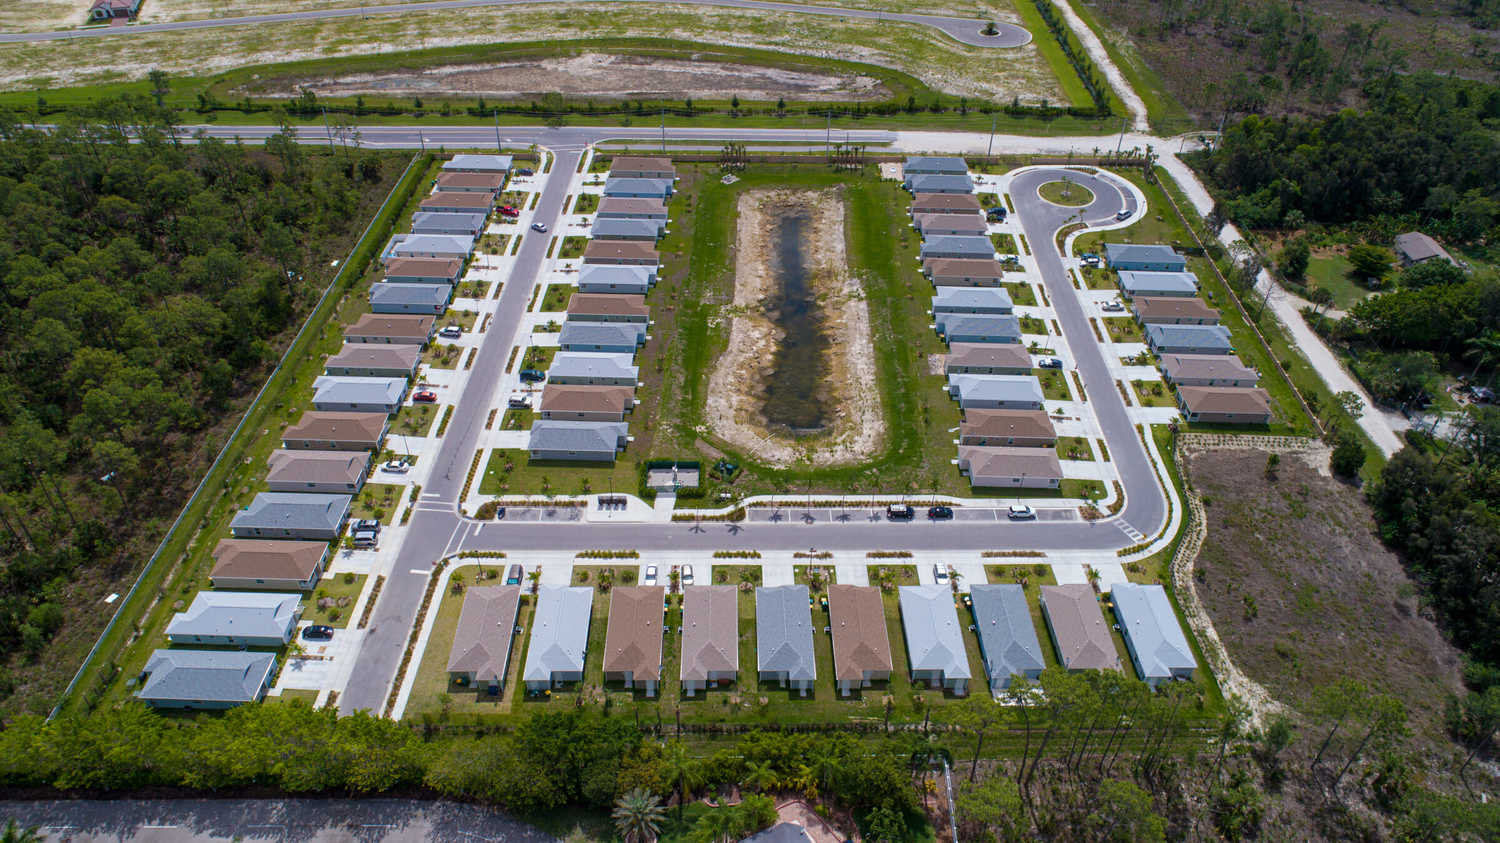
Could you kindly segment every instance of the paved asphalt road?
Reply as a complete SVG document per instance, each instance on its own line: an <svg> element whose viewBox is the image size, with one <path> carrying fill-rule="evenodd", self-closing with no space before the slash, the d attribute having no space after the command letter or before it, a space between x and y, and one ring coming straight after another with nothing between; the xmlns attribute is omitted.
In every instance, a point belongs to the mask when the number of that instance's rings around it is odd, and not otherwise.
<svg viewBox="0 0 1500 843"><path fill-rule="evenodd" d="M136 841L155 843L249 840L359 841L387 843L478 843L482 841L555 841L553 837L500 812L480 806L440 801L381 799L133 799L111 800L0 801L0 819L15 819L22 827L37 826L47 838L77 841Z"/></svg>
<svg viewBox="0 0 1500 843"><path fill-rule="evenodd" d="M274 14L239 16L122 26L105 26L40 32L0 34L0 43L39 42L67 39L192 30L247 25L263 25L299 21L468 8L491 8L515 5L541 5L548 0L434 0L427 2L322 9ZM800 4L765 2L761 0L670 0L670 4L727 7L866 20L895 21L935 27L962 43L973 46L1005 48L1022 46L1032 39L1026 28L1006 23L997 23L998 34L990 37L981 33L986 22L980 20L913 14L901 14ZM662 2L658 0L612 0L616 2Z"/></svg>
<svg viewBox="0 0 1500 843"><path fill-rule="evenodd" d="M494 127L474 126L368 126L359 128L359 146L371 148L409 149L447 147L467 149L497 146L497 131ZM895 133L882 130L833 130L773 129L759 130L668 127L665 142L707 142L747 139L763 142L821 145L826 142L839 143L890 144L896 140ZM539 144L555 151L582 150L586 145L610 141L642 141L641 151L662 140L661 129L646 127L501 127L498 131L501 144L511 148ZM202 131L210 136L227 140L260 141L277 133L277 126L231 126L203 124L182 127L192 134ZM302 143L328 143L328 135L318 127L305 127L298 134Z"/></svg>

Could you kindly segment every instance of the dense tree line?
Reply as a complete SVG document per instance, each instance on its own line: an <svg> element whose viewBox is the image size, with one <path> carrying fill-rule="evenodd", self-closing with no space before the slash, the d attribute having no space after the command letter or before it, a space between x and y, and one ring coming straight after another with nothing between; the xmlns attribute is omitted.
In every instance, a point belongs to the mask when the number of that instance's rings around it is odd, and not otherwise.
<svg viewBox="0 0 1500 843"><path fill-rule="evenodd" d="M59 607L70 580L86 566L107 566L114 577L142 561L122 558L148 519L174 510L204 464L198 460L202 434L262 377L286 331L300 320L328 279L327 256L363 224L362 204L396 171L395 159L346 149L337 155L298 146L287 128L258 148L201 137L193 144L150 99L111 100L59 121L54 131L40 131L0 112L0 348L0 534L0 647L34 658L65 618Z"/></svg>

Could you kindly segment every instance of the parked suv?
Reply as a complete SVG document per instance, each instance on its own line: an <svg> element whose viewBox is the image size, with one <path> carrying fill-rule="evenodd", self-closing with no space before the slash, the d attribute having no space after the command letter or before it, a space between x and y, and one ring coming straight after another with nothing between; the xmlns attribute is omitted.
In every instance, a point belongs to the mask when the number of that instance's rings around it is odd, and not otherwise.
<svg viewBox="0 0 1500 843"><path fill-rule="evenodd" d="M546 380L546 376L545 372L535 369L522 369L519 374L520 381L530 383L542 382Z"/></svg>
<svg viewBox="0 0 1500 843"><path fill-rule="evenodd" d="M887 518L890 520L910 520L914 518L915 512L912 506L904 504L890 504L887 508Z"/></svg>

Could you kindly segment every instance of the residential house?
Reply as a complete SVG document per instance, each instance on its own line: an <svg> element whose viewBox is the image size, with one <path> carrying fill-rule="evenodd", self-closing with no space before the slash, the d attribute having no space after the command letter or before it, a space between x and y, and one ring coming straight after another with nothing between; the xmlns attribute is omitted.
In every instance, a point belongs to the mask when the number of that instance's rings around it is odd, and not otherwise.
<svg viewBox="0 0 1500 843"><path fill-rule="evenodd" d="M1236 355L1184 355L1168 354L1161 357L1161 369L1167 383L1177 386L1234 387L1255 387L1258 381L1258 373L1254 369L1244 365Z"/></svg>
<svg viewBox="0 0 1500 843"><path fill-rule="evenodd" d="M289 449L322 450L379 450L389 427L389 417L383 413L308 412L303 413L299 421L287 428L282 435L282 447Z"/></svg>
<svg viewBox="0 0 1500 843"><path fill-rule="evenodd" d="M560 384L553 382L544 387L539 408L540 418L550 420L619 422L635 407L634 388L627 386L600 386Z"/></svg>
<svg viewBox="0 0 1500 843"><path fill-rule="evenodd" d="M809 588L803 584L756 588L757 640L757 663L759 681L777 681L781 687L797 690L804 698L812 689L817 674L811 620Z"/></svg>
<svg viewBox="0 0 1500 843"><path fill-rule="evenodd" d="M1186 258L1176 253L1170 246L1159 244L1136 244L1104 243L1105 258L1111 268L1116 270L1181 272L1186 269Z"/></svg>
<svg viewBox="0 0 1500 843"><path fill-rule="evenodd" d="M920 214L914 218L914 227L924 238L935 236L985 236L988 230L986 220L975 214Z"/></svg>
<svg viewBox="0 0 1500 843"><path fill-rule="evenodd" d="M1268 392L1259 388L1188 386L1180 386L1177 390L1178 405L1186 421L1194 423L1211 423L1265 425L1269 424L1272 416Z"/></svg>
<svg viewBox="0 0 1500 843"><path fill-rule="evenodd" d="M463 260L453 259L395 258L386 262L385 267L384 280L389 283L447 284L452 285L457 283L462 273Z"/></svg>
<svg viewBox="0 0 1500 843"><path fill-rule="evenodd" d="M570 321L648 323L650 311L642 295L575 293L569 300L566 319Z"/></svg>
<svg viewBox="0 0 1500 843"><path fill-rule="evenodd" d="M224 539L218 543L212 553L215 563L210 576L214 587L228 589L284 590L311 591L322 575L331 545L325 541L289 541L242 539Z"/></svg>
<svg viewBox="0 0 1500 843"><path fill-rule="evenodd" d="M136 697L154 708L221 710L261 700L268 689L277 664L275 654L266 652L174 649L158 649L152 653L141 675Z"/></svg>
<svg viewBox="0 0 1500 843"><path fill-rule="evenodd" d="M489 214L495 202L495 196L486 192L452 191L441 190L433 193L419 202L419 209L426 212L477 213Z"/></svg>
<svg viewBox="0 0 1500 843"><path fill-rule="evenodd" d="M447 259L463 260L469 257L474 247L473 239L467 235L415 234L396 234L391 238L382 254L383 261L398 258Z"/></svg>
<svg viewBox="0 0 1500 843"><path fill-rule="evenodd" d="M621 265L585 264L579 270L577 284L577 293L609 293L644 296L656 282L657 272L656 266L638 265Z"/></svg>
<svg viewBox="0 0 1500 843"><path fill-rule="evenodd" d="M454 289L447 284L377 283L371 284L368 295L372 311L376 314L401 314L440 315L446 310Z"/></svg>
<svg viewBox="0 0 1500 843"><path fill-rule="evenodd" d="M1029 374L1033 369L1032 359L1027 349L1019 343L972 343L957 342L951 343L944 365L944 374L1015 375Z"/></svg>
<svg viewBox="0 0 1500 843"><path fill-rule="evenodd" d="M659 254L654 244L635 241L596 241L588 241L583 258L584 264L611 265L633 265L653 267L659 266Z"/></svg>
<svg viewBox="0 0 1500 843"><path fill-rule="evenodd" d="M121 19L134 21L137 17L143 0L93 0L88 13L88 21L94 23Z"/></svg>
<svg viewBox="0 0 1500 843"><path fill-rule="evenodd" d="M1196 297L1135 297L1132 303L1137 321L1143 324L1173 324L1214 325L1219 324L1219 312Z"/></svg>
<svg viewBox="0 0 1500 843"><path fill-rule="evenodd" d="M666 204L660 199L638 199L610 196L604 196L595 211L595 218L617 218L658 219L664 222L668 220L668 210Z"/></svg>
<svg viewBox="0 0 1500 843"><path fill-rule="evenodd" d="M1230 354L1234 351L1231 336L1227 328L1220 325L1170 325L1152 324L1145 327L1146 342L1155 354Z"/></svg>
<svg viewBox="0 0 1500 843"><path fill-rule="evenodd" d="M680 675L683 690L688 697L694 697L697 691L736 681L738 673L738 643L737 586L695 585L684 590L682 605L682 645Z"/></svg>
<svg viewBox="0 0 1500 843"><path fill-rule="evenodd" d="M814 839L803 825L793 822L784 821L776 823L768 828L743 839L742 843L815 843Z"/></svg>
<svg viewBox="0 0 1500 843"><path fill-rule="evenodd" d="M914 194L972 194L974 190L973 180L966 174L909 174L904 178L904 187Z"/></svg>
<svg viewBox="0 0 1500 843"><path fill-rule="evenodd" d="M536 693L582 680L592 610L593 588L543 585L538 588L536 608L532 618L526 661L523 670L523 680L528 692Z"/></svg>
<svg viewBox="0 0 1500 843"><path fill-rule="evenodd" d="M486 194L492 197L497 196L502 191L507 177L500 173L468 173L444 172L439 175L436 181L435 190L442 192L461 192Z"/></svg>
<svg viewBox="0 0 1500 843"><path fill-rule="evenodd" d="M675 168L670 159L664 157L616 156L610 161L609 176L613 178L648 179L671 180L676 178Z"/></svg>
<svg viewBox="0 0 1500 843"><path fill-rule="evenodd" d="M609 217L596 217L592 224L589 237L595 240L617 240L654 242L660 238L665 228L665 219L652 219Z"/></svg>
<svg viewBox="0 0 1500 843"><path fill-rule="evenodd" d="M1163 587L1157 584L1116 583L1110 593L1119 629L1139 678L1153 688L1165 681L1191 679L1197 666L1192 650Z"/></svg>
<svg viewBox="0 0 1500 843"><path fill-rule="evenodd" d="M382 412L389 414L397 412L405 399L408 381L404 378L373 378L334 376L324 376L314 379L313 386L315 391L312 403L314 409L320 411Z"/></svg>
<svg viewBox="0 0 1500 843"><path fill-rule="evenodd" d="M297 623L302 614L300 593L282 593L216 591L199 591L186 610L173 615L166 628L165 635L174 645L189 644L248 647L282 647L294 637Z"/></svg>
<svg viewBox="0 0 1500 843"><path fill-rule="evenodd" d="M965 695L971 674L962 632L955 607L955 596L950 587L943 585L919 585L899 587L900 616L905 634L910 676L913 683L926 683L931 687L939 687L958 696Z"/></svg>
<svg viewBox="0 0 1500 843"><path fill-rule="evenodd" d="M436 317L423 315L381 314L370 313L363 315L343 333L345 342L425 345L432 337Z"/></svg>
<svg viewBox="0 0 1500 843"><path fill-rule="evenodd" d="M932 310L934 314L948 313L965 314L997 314L1008 315L1013 313L1014 307L1008 292L1001 288L989 287L959 287L938 287L932 299Z"/></svg>
<svg viewBox="0 0 1500 843"><path fill-rule="evenodd" d="M1063 585L1040 586L1040 601L1047 629L1062 665L1070 671L1089 670L1122 670L1122 664L1092 586L1085 583Z"/></svg>
<svg viewBox="0 0 1500 843"><path fill-rule="evenodd" d="M630 354L559 352L555 356L547 373L549 383L556 384L603 385L620 385L634 388L638 382L639 374Z"/></svg>
<svg viewBox="0 0 1500 843"><path fill-rule="evenodd" d="M936 331L949 343L1005 343L1020 344L1022 337L1022 331L1019 318L1013 315L998 315L955 313L937 313L935 319Z"/></svg>
<svg viewBox="0 0 1500 843"><path fill-rule="evenodd" d="M1198 296L1198 281L1196 276L1189 272L1173 272L1123 270L1118 273L1118 280L1121 290L1127 298L1148 297L1167 297L1190 298Z"/></svg>
<svg viewBox="0 0 1500 843"><path fill-rule="evenodd" d="M345 343L339 352L325 360L325 374L336 376L371 377L398 377L407 378L413 376L421 356L420 346L411 345L380 345L368 343Z"/></svg>
<svg viewBox="0 0 1500 843"><path fill-rule="evenodd" d="M872 682L889 680L893 664L880 589L874 587L843 584L835 584L827 586L828 606L832 639L835 679L840 696L848 696L854 689L871 687Z"/></svg>
<svg viewBox="0 0 1500 843"><path fill-rule="evenodd" d="M363 487L370 463L370 453L361 451L317 451L280 449L273 451L268 459L269 470L266 479L270 492L308 492L357 494Z"/></svg>
<svg viewBox="0 0 1500 843"><path fill-rule="evenodd" d="M531 460L551 460L575 462L614 462L617 451L626 447L628 439L628 426L623 422L576 421L543 419L535 422L530 433L528 448Z"/></svg>
<svg viewBox="0 0 1500 843"><path fill-rule="evenodd" d="M965 159L957 157L919 156L908 156L903 165L902 174L904 178L916 175L965 175L969 172Z"/></svg>
<svg viewBox="0 0 1500 843"><path fill-rule="evenodd" d="M507 173L512 169L513 159L512 155L456 154L442 165L442 171L446 173Z"/></svg>
<svg viewBox="0 0 1500 843"><path fill-rule="evenodd" d="M480 212L419 212L413 214L411 228L414 234L479 237L486 228L487 214Z"/></svg>
<svg viewBox="0 0 1500 843"><path fill-rule="evenodd" d="M559 337L559 345L562 350L576 352L634 353L647 339L646 324L638 322L594 322L568 319L562 325Z"/></svg>
<svg viewBox="0 0 1500 843"><path fill-rule="evenodd" d="M972 375L960 374L948 376L949 394L958 401L962 409L992 409L1037 410L1042 408L1044 396L1040 382L1033 376Z"/></svg>
<svg viewBox="0 0 1500 843"><path fill-rule="evenodd" d="M602 195L611 198L647 199L664 201L673 195L673 179L635 178L616 177L612 175L606 180Z"/></svg>
<svg viewBox="0 0 1500 843"><path fill-rule="evenodd" d="M961 472L968 475L972 486L978 488L1027 488L1058 489L1064 476L1055 450L1051 448L1023 447L999 447L960 445L958 449L958 464Z"/></svg>
<svg viewBox="0 0 1500 843"><path fill-rule="evenodd" d="M910 212L914 217L923 214L944 214L963 213L981 215L982 211L978 198L971 193L941 193L932 192L915 194L910 206Z"/></svg>
<svg viewBox="0 0 1500 843"><path fill-rule="evenodd" d="M352 500L351 495L262 492L257 494L250 504L237 512L231 522L231 533L235 538L299 539L331 541L337 539L348 516Z"/></svg>
<svg viewBox="0 0 1500 843"><path fill-rule="evenodd" d="M1408 266L1434 259L1440 259L1457 265L1451 255L1433 238L1420 232L1408 232L1395 236L1395 251L1403 266Z"/></svg>
<svg viewBox="0 0 1500 843"><path fill-rule="evenodd" d="M1055 427L1050 417L1044 410L997 410L975 409L966 412L959 428L959 445L989 447L1028 447L1047 448L1054 447L1057 439Z"/></svg>
<svg viewBox="0 0 1500 843"><path fill-rule="evenodd" d="M1036 681L1045 667L1044 655L1032 620L1023 585L1017 584L975 584L969 589L975 628L991 692L997 693L1009 687L1013 675Z"/></svg>
<svg viewBox="0 0 1500 843"><path fill-rule="evenodd" d="M919 255L922 260L943 259L985 260L995 258L995 247L987 236L935 236L927 238L921 245Z"/></svg>
<svg viewBox="0 0 1500 843"><path fill-rule="evenodd" d="M465 588L461 611L454 634L447 666L450 682L477 688L483 686L490 695L498 695L506 680L515 635L521 589L520 585L476 586Z"/></svg>
<svg viewBox="0 0 1500 843"><path fill-rule="evenodd" d="M654 698L661 678L663 651L665 589L661 586L614 586L611 593L603 661L604 681L621 681L626 689L634 689L639 682L646 698Z"/></svg>
<svg viewBox="0 0 1500 843"><path fill-rule="evenodd" d="M942 258L926 260L923 264L923 273L937 287L997 287L1002 283L1004 275L1003 265L992 257L984 259L956 259Z"/></svg>

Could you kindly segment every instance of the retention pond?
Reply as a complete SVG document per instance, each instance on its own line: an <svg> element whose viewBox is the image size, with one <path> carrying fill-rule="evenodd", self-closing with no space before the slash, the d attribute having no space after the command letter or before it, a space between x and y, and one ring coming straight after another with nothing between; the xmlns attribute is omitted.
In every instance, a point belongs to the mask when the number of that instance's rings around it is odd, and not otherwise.
<svg viewBox="0 0 1500 843"><path fill-rule="evenodd" d="M766 386L763 410L768 425L774 429L782 428L794 435L818 433L827 428L828 406L824 386L828 368L827 353L829 342L821 323L821 317L807 262L809 213L801 210L780 217L775 224L773 238L775 258L773 264L775 291L766 301L766 315L781 333Z"/></svg>

